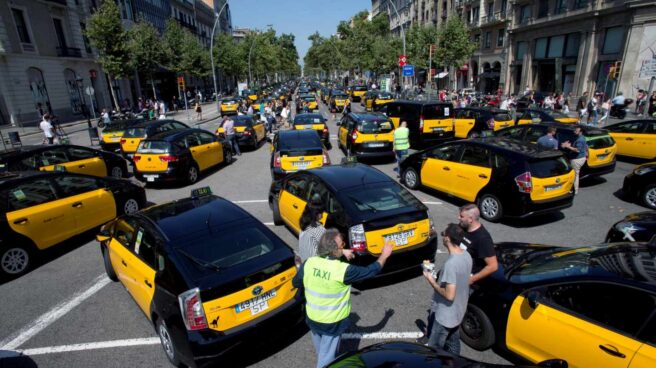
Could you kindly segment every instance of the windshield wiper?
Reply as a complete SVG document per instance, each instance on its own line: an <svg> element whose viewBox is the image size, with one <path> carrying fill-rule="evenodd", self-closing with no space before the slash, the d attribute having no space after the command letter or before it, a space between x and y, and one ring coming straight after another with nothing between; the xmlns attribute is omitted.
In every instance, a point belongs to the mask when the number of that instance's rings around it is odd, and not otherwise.
<svg viewBox="0 0 656 368"><path fill-rule="evenodd" d="M192 255L181 249L177 249L178 251L179 252L198 265L208 269L212 269L216 271L221 271L220 267L212 263L208 262L206 262Z"/></svg>
<svg viewBox="0 0 656 368"><path fill-rule="evenodd" d="M369 209L375 213L379 210L378 209L366 203L364 203L352 197L350 197L352 201L359 205L363 206Z"/></svg>

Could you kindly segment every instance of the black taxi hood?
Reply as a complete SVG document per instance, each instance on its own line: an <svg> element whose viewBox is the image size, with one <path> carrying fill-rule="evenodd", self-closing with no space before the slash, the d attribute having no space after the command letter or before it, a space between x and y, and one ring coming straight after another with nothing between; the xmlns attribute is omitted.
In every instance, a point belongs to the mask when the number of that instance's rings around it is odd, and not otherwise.
<svg viewBox="0 0 656 368"><path fill-rule="evenodd" d="M627 216L623 219L624 222L643 223L656 223L656 211L644 211L646 212L642 212L631 214Z"/></svg>
<svg viewBox="0 0 656 368"><path fill-rule="evenodd" d="M498 261L501 266L500 271L506 270L515 266L517 262L523 262L528 259L533 255L539 253L550 252L557 249L570 249L555 246L536 244L517 242L503 242L494 244L497 254Z"/></svg>

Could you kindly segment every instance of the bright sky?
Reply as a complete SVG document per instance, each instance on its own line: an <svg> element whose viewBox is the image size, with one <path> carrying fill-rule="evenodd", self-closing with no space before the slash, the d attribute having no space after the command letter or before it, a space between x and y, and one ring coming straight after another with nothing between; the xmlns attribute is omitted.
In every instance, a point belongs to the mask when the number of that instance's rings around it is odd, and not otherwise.
<svg viewBox="0 0 656 368"><path fill-rule="evenodd" d="M266 30L270 24L277 31L278 35L282 33L291 33L295 35L295 42L299 55L299 63L303 65L303 58L311 43L307 38L317 30L324 37L334 34L338 25L341 20L347 20L359 11L371 9L371 0L231 0L229 4L231 11L233 28L246 28Z"/></svg>

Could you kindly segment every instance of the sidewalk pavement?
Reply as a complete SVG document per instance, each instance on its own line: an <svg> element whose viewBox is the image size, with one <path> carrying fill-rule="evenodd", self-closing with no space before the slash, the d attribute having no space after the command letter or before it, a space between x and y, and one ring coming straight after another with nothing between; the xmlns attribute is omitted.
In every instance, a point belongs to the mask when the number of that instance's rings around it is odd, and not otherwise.
<svg viewBox="0 0 656 368"><path fill-rule="evenodd" d="M204 111L202 120L196 120L196 114L191 107L188 111L191 120L187 120L187 110L169 111L166 115L167 119L175 119L194 127L210 121L220 117L215 108L212 107L213 103L210 103L203 106ZM41 130L38 126L33 126L17 127L9 125L0 126L0 135L6 140L8 140L8 132L19 132L20 137L24 137L39 134L43 134ZM86 119L60 124L61 128L68 134L88 130L88 123ZM95 128L95 120L91 119L91 123Z"/></svg>

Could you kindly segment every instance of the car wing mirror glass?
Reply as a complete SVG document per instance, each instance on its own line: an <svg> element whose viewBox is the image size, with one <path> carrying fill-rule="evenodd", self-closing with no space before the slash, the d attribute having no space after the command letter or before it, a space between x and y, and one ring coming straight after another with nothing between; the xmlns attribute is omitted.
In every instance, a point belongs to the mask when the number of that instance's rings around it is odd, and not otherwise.
<svg viewBox="0 0 656 368"><path fill-rule="evenodd" d="M105 242L111 239L111 234L106 230L102 230L101 232L96 235L96 240L101 243Z"/></svg>
<svg viewBox="0 0 656 368"><path fill-rule="evenodd" d="M541 293L536 290L532 290L527 293L527 294L526 298L530 307L534 309L538 306L539 302L540 294Z"/></svg>

